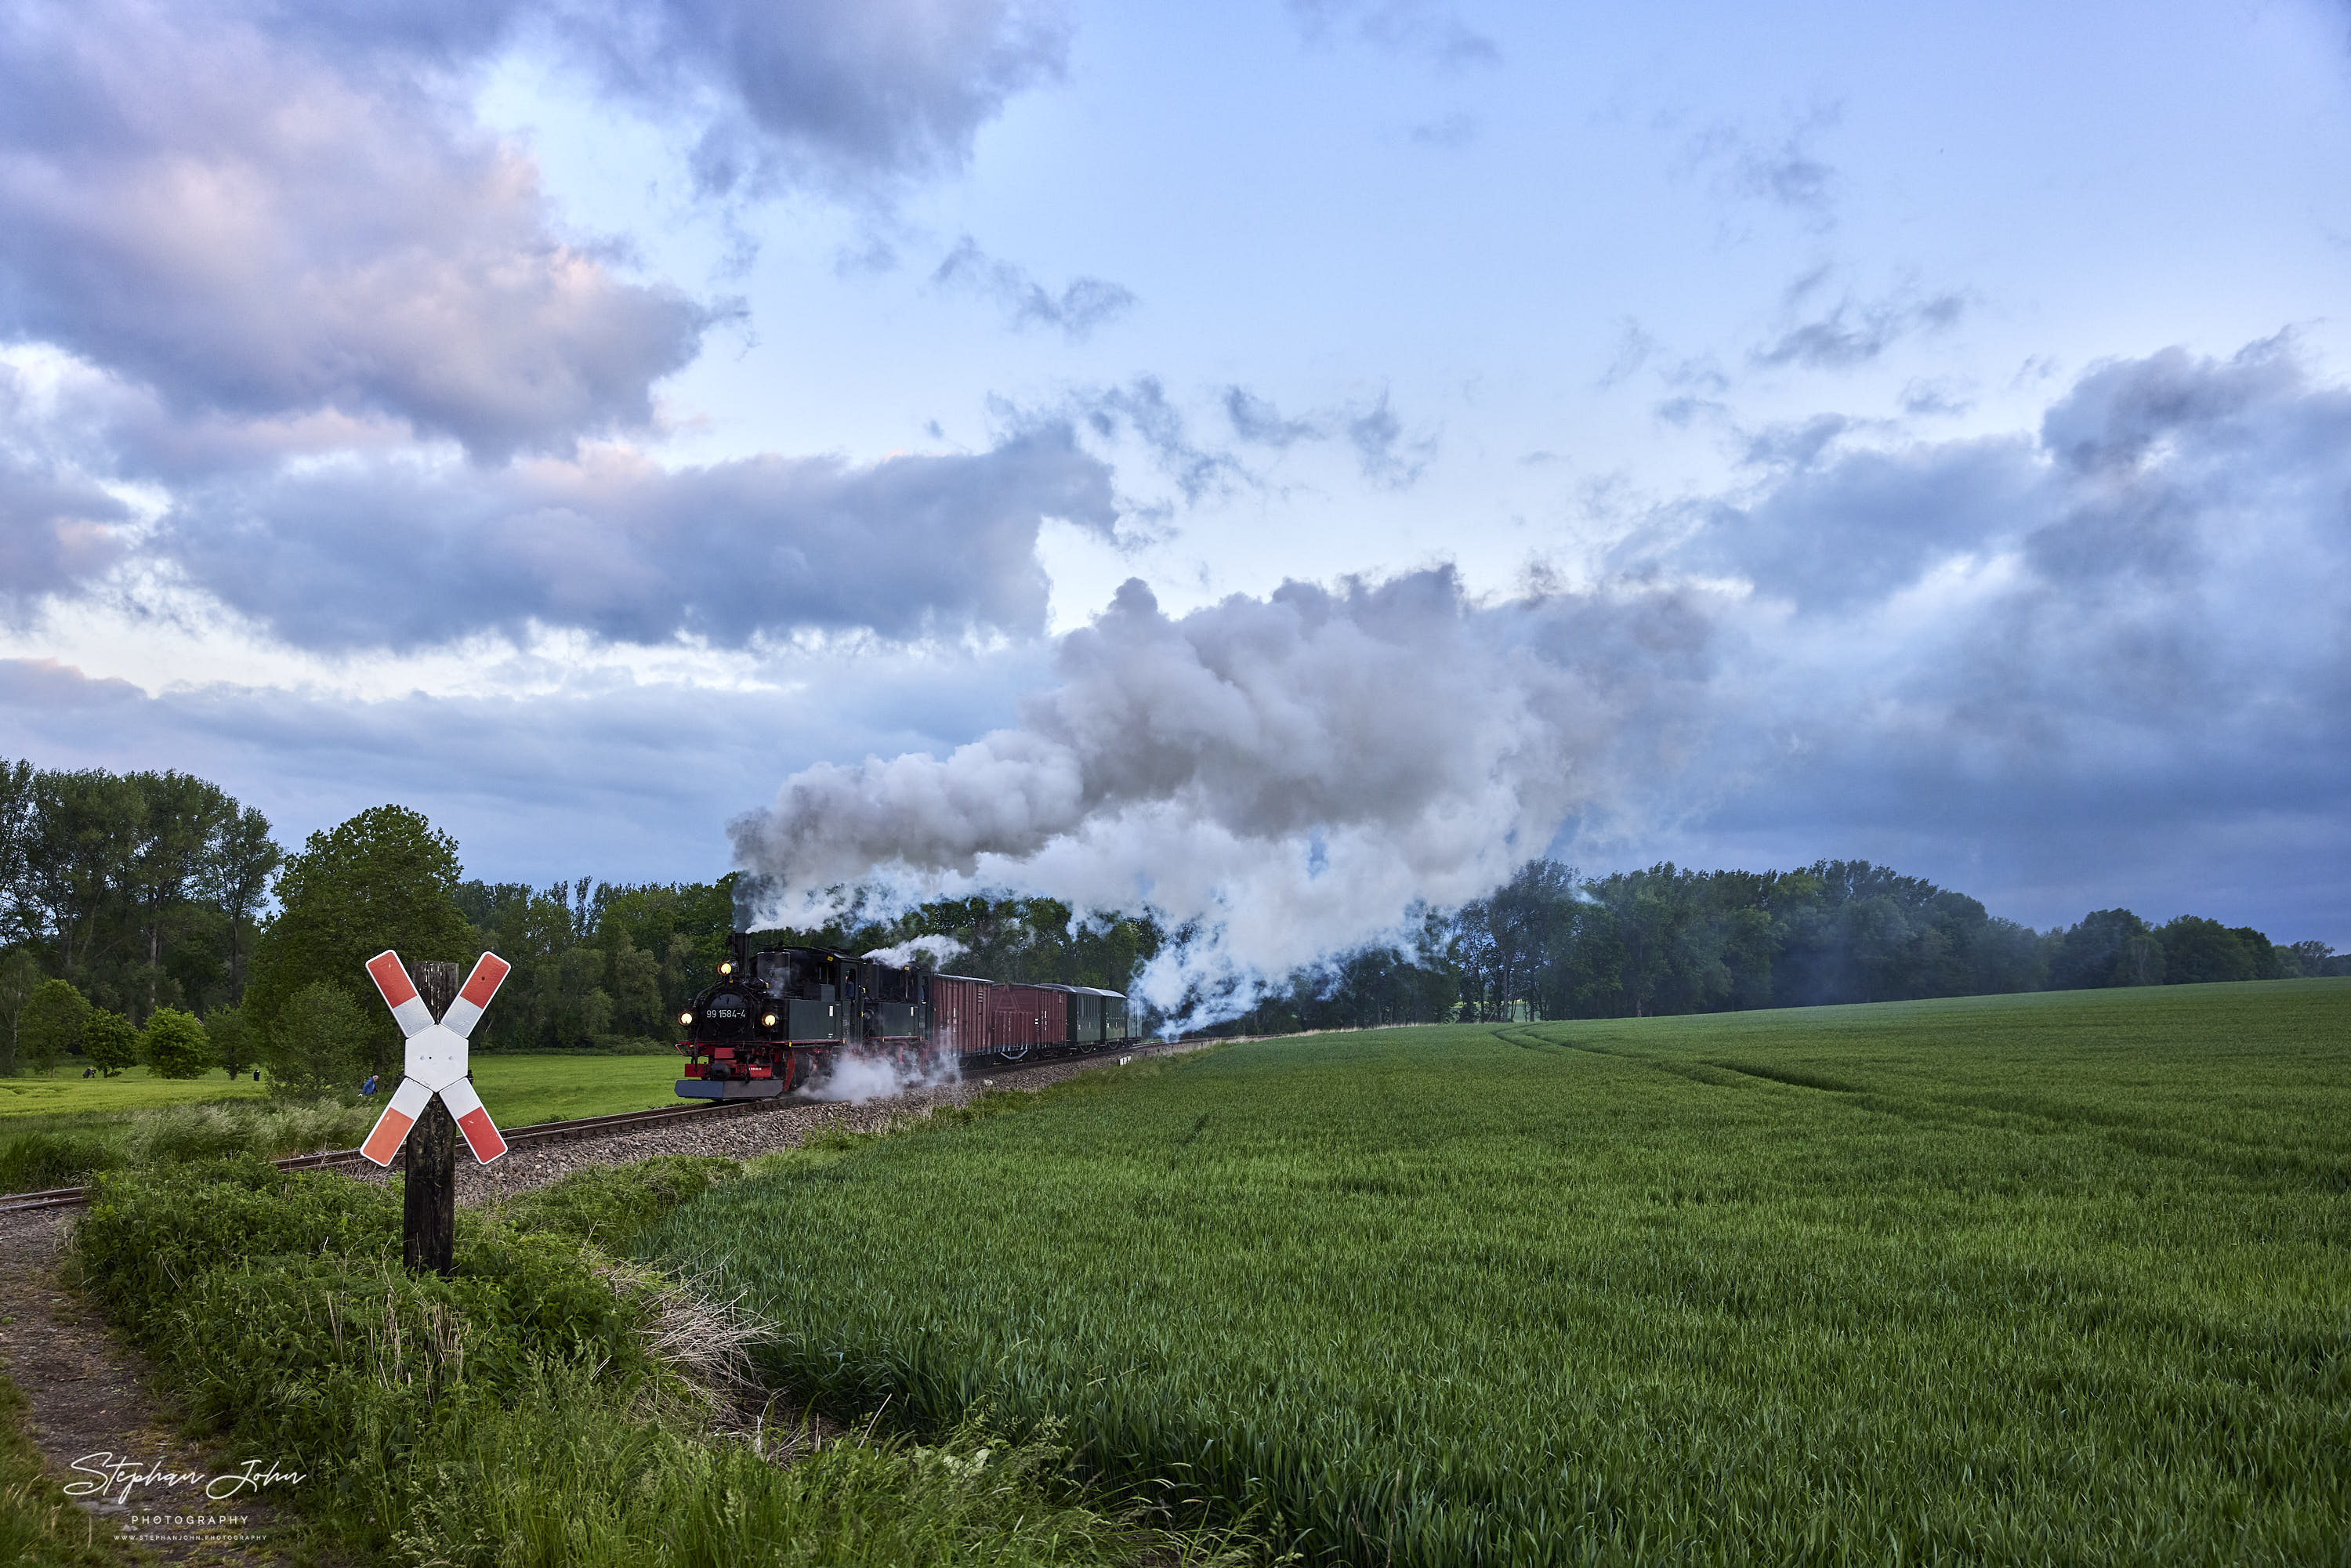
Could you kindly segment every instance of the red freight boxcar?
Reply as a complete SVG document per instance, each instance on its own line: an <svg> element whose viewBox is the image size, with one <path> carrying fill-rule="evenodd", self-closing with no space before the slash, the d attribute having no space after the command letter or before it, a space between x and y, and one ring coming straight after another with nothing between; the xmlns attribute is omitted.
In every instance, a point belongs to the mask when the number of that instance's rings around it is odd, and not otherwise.
<svg viewBox="0 0 2351 1568"><path fill-rule="evenodd" d="M998 1055L1017 1055L1037 1047L1057 1047L1064 1043L1067 1036L1067 994L1042 987L1012 984L995 987L990 1024L992 1043Z"/></svg>
<svg viewBox="0 0 2351 1568"><path fill-rule="evenodd" d="M977 1053L993 1049L994 1040L991 1029L992 994L1004 988L994 982L970 977L940 974L927 977L935 1039L941 1050L960 1054Z"/></svg>

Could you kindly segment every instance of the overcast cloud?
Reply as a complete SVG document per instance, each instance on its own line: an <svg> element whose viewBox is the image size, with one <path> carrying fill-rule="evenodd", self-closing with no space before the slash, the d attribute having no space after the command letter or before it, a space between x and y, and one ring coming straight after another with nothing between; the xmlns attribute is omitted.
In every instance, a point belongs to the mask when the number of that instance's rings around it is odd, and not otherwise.
<svg viewBox="0 0 2351 1568"><path fill-rule="evenodd" d="M298 833L391 792L463 825L476 870L533 878L601 870L615 834L678 877L752 864L779 905L871 873L919 887L999 883L1197 922L1191 976L1280 967L1393 928L1412 901L1471 897L1545 849L1601 871L1665 854L1708 866L1869 855L2043 925L2119 902L2351 943L2342 757L2351 754L2351 318L2343 291L2351 84L2336 6L2182 5L2124 70L2103 51L2137 12L1981 21L1823 0L1768 14L1309 0L1190 8L942 0L822 2L28 0L0 23L0 756L215 771Z"/></svg>

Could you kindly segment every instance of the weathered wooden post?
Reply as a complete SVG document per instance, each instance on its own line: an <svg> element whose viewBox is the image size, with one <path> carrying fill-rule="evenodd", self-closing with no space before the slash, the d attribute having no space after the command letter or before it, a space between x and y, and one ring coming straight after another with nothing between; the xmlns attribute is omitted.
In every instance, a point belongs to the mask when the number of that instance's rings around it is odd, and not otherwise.
<svg viewBox="0 0 2351 1568"><path fill-rule="evenodd" d="M411 1273L431 1271L448 1278L454 1270L455 1183L457 1126L442 1099L436 1094L423 1109L403 1146L406 1174L403 1215L403 1260ZM436 1019L447 1013L458 992L458 966L454 962L423 961L405 965L408 977Z"/></svg>

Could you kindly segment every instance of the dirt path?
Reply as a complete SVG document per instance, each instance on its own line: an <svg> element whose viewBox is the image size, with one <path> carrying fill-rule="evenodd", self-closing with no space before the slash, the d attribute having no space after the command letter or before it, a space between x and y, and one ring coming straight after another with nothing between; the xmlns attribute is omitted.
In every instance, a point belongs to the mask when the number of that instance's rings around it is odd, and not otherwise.
<svg viewBox="0 0 2351 1568"><path fill-rule="evenodd" d="M147 1360L111 1333L97 1311L57 1281L57 1269L71 1214L40 1213L0 1218L0 1368L19 1387L30 1406L30 1434L57 1479L73 1485L111 1480L103 1494L79 1498L82 1506L117 1525L120 1538L150 1560L176 1563L258 1565L286 1560L273 1543L287 1539L289 1522L249 1487L215 1478L239 1473L247 1457L183 1437L154 1393Z"/></svg>

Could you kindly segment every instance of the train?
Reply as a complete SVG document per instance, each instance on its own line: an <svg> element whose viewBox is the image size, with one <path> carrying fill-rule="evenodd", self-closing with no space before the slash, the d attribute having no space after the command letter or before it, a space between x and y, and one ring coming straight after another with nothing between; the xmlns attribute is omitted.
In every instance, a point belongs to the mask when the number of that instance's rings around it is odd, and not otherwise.
<svg viewBox="0 0 2351 1568"><path fill-rule="evenodd" d="M1127 997L1118 991L1069 985L1006 983L892 965L831 949L781 946L755 947L749 936L735 934L715 983L700 991L678 1016L684 1068L674 1087L680 1098L726 1101L776 1097L820 1086L850 1061L882 1062L910 1080L932 1077L971 1061L1016 1062L1037 1057L1081 1054L1140 1042Z"/></svg>

